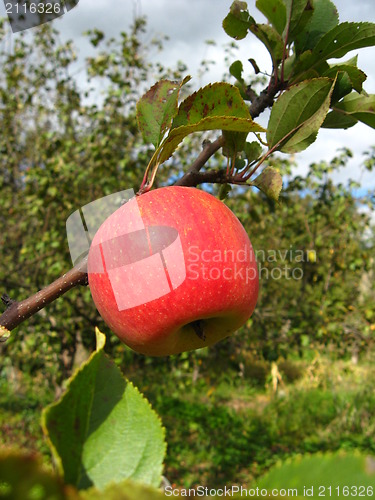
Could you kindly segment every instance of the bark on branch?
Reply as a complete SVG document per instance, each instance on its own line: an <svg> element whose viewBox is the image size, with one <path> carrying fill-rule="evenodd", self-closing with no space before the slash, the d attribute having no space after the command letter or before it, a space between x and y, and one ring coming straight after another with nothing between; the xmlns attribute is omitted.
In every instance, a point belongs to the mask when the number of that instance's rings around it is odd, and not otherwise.
<svg viewBox="0 0 375 500"><path fill-rule="evenodd" d="M3 295L1 298L7 307L5 311L0 317L0 325L10 331L45 307L71 289L79 285L87 285L87 258L81 262L80 267L75 267L46 287L22 301L15 301L10 299L8 295Z"/></svg>

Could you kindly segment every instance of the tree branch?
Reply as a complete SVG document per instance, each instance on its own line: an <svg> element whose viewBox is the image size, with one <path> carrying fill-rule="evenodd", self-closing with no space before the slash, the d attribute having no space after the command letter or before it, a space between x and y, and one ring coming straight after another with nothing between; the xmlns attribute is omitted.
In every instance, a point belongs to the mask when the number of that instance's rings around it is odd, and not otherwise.
<svg viewBox="0 0 375 500"><path fill-rule="evenodd" d="M48 305L71 289L79 285L88 285L87 266L87 256L79 265L75 267L46 287L24 300L20 301L13 301L9 296L5 294L1 297L3 302L7 307L4 313L0 317L0 340L6 331L10 331ZM244 183L243 181L227 175L225 170L211 170L203 172L200 171L205 164L224 144L224 137L221 136L215 141L204 146L202 151L191 166L188 172L177 181L175 185L182 186L195 187L204 183ZM256 118L267 108L272 107L276 94L288 85L284 82L277 82L269 86L260 93L253 101L249 109L252 118Z"/></svg>
<svg viewBox="0 0 375 500"><path fill-rule="evenodd" d="M3 295L1 299L7 307L5 311L0 317L0 325L10 331L45 307L71 289L79 285L87 285L87 258L85 258L80 265L75 267L46 287L26 299L19 302L11 299L7 295Z"/></svg>
<svg viewBox="0 0 375 500"><path fill-rule="evenodd" d="M180 186L196 187L200 183L199 180L200 178L198 174L209 158L223 146L225 141L223 136L221 136L213 142L208 144L204 146L202 151L192 165L189 171L185 175L175 182L175 185ZM204 181L207 182L217 182L214 180L212 181ZM215 172L216 176L219 173ZM212 177L215 179L215 176Z"/></svg>

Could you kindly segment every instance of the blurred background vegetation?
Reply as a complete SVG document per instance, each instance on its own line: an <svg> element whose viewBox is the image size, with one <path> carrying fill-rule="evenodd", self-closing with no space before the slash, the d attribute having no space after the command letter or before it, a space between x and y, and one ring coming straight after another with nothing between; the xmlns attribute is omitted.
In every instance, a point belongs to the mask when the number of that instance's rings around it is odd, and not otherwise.
<svg viewBox="0 0 375 500"><path fill-rule="evenodd" d="M355 447L375 453L374 381L375 279L374 195L358 183L361 170L374 168L375 148L365 151L347 185L333 181L339 169L345 169L352 152L343 148L332 161L312 163L305 177L298 175L294 157L276 157L269 161L284 175L284 188L278 205L252 189L234 188L225 201L246 227L257 255L261 279L260 299L254 315L237 334L211 348L167 358L150 358L138 355L120 343L99 318L87 287L76 288L17 328L0 348L0 430L3 445L38 451L49 458L39 425L40 409L60 394L68 375L88 357L95 344L94 326L98 325L108 336L106 349L125 373L151 401L167 429L166 477L180 485L204 484L208 486L247 482L264 471L279 458L299 453ZM135 103L148 85L163 78L180 79L188 72L182 61L170 69L147 57L151 49L141 41L147 26L144 19L136 19L131 30L117 39L107 39L97 30L87 33L95 52L81 68L73 42L63 43L48 23L31 35L27 33L11 40L2 26L0 33L0 291L19 301L53 281L71 267L65 229L67 217L81 206L118 190L138 188L153 150L143 144L135 119ZM189 137L173 158L159 170L157 186L171 184L198 155L206 135ZM217 154L205 167L224 164L226 160ZM162 40L152 41L155 50L162 50ZM202 186L216 194L216 186ZM202 71L209 71L209 63L203 62Z"/></svg>

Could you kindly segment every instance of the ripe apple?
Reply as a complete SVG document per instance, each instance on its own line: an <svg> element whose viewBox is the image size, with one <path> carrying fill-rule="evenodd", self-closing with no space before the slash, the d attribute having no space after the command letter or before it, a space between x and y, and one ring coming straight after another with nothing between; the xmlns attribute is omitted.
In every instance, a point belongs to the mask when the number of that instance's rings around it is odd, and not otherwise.
<svg viewBox="0 0 375 500"><path fill-rule="evenodd" d="M259 282L257 266L251 242L241 223L225 204L210 194L196 188L172 186L157 189L133 198L106 219L97 232L91 244L88 259L89 284L93 299L101 316L114 333L126 344L139 353L159 356L170 355L211 345L235 332L251 315L257 302Z"/></svg>

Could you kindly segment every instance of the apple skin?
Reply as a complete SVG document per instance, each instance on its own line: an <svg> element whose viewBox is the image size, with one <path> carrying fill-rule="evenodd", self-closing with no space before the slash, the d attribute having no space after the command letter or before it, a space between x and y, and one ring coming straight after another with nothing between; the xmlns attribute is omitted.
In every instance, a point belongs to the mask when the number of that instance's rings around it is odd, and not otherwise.
<svg viewBox="0 0 375 500"><path fill-rule="evenodd" d="M120 311L107 268L100 271L96 268L99 248L103 257L103 242L123 234L123 226L127 225L125 231L132 234L139 228L126 213L127 203L106 219L95 235L90 248L88 260L89 285L94 302L103 319L120 340L137 352L148 355L163 356L179 353L211 345L232 334L247 321L256 306L259 284L258 271L254 252L247 233L237 218L225 204L210 194L196 188L177 186L171 186L150 191L135 198L146 231L153 227L167 227L179 235L183 255L185 279L166 294ZM121 294L125 295L132 286L125 288L121 291L121 277L115 277ZM145 264L142 279L154 279ZM170 271L173 263L170 258L164 268ZM152 292L155 282L146 285ZM135 259L140 263L143 257ZM134 280L135 289L138 280Z"/></svg>

